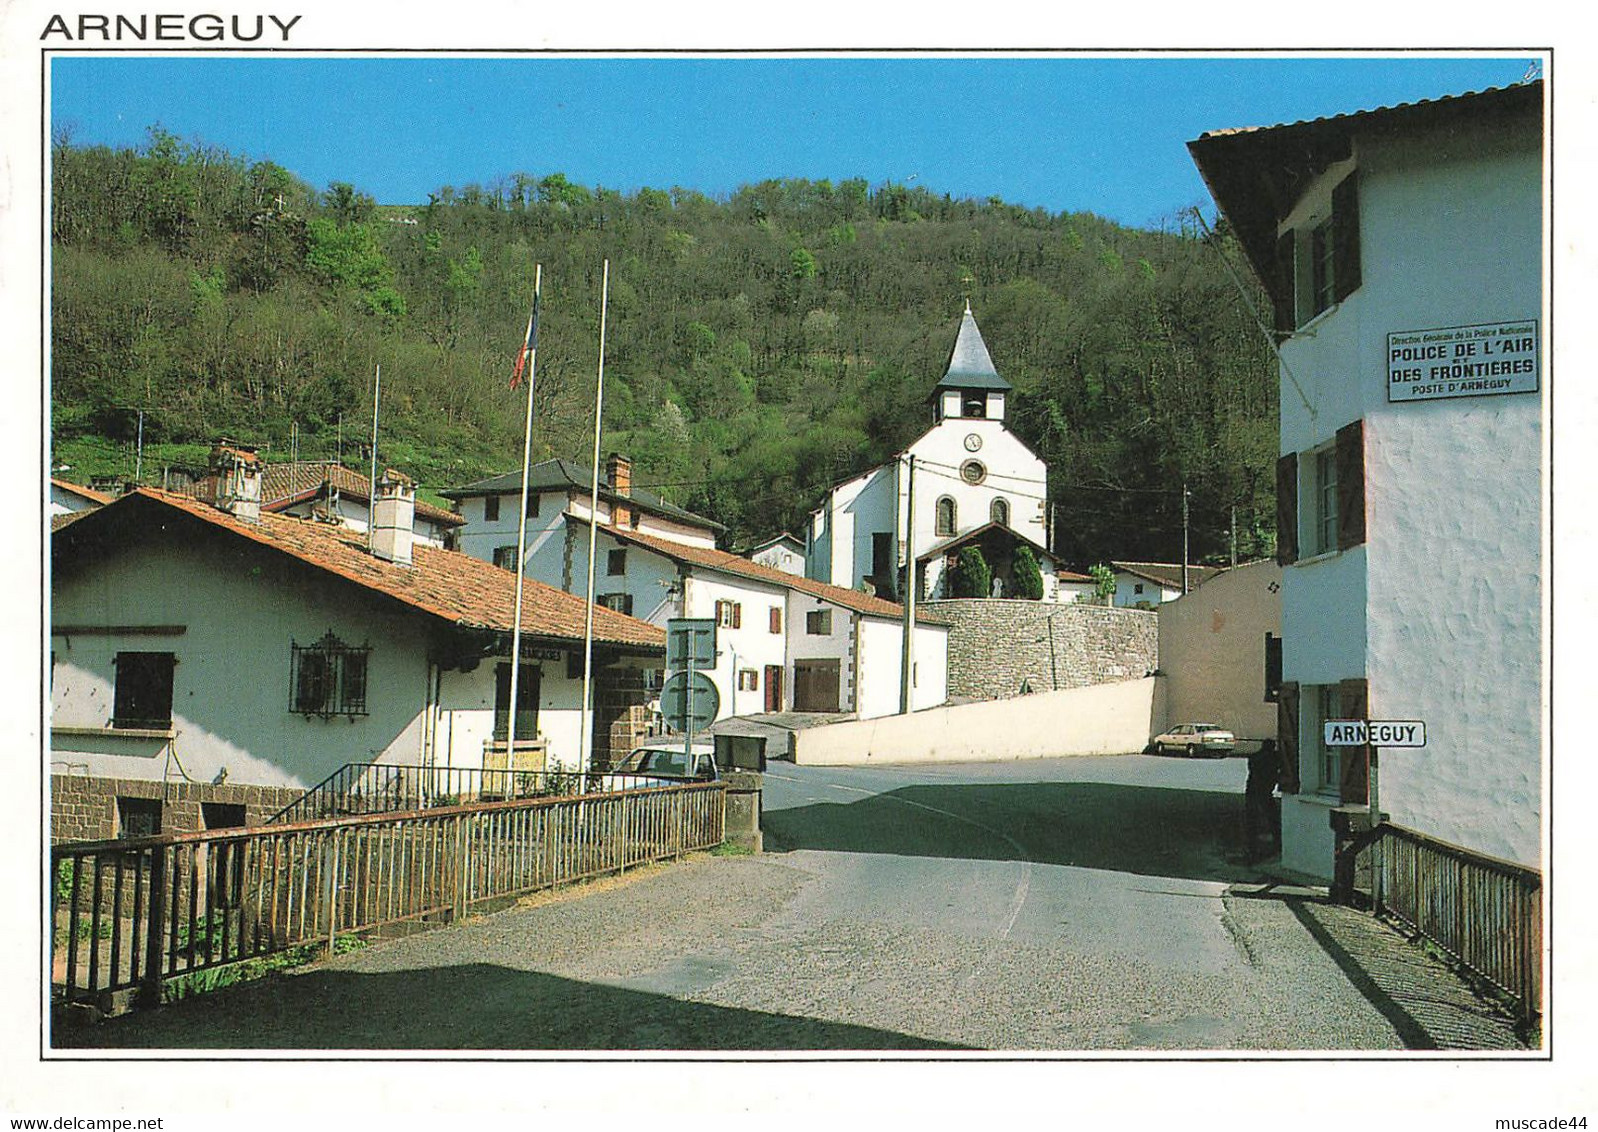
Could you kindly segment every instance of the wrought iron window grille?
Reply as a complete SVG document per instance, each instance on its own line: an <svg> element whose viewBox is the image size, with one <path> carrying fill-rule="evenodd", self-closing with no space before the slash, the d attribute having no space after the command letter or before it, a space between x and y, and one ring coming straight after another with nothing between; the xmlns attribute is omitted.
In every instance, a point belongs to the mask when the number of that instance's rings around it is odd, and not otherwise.
<svg viewBox="0 0 1598 1132"><path fill-rule="evenodd" d="M368 662L371 649L369 645L353 646L345 643L330 630L314 644L303 646L291 640L290 711L327 720L339 715L353 718L367 716L367 684Z"/></svg>

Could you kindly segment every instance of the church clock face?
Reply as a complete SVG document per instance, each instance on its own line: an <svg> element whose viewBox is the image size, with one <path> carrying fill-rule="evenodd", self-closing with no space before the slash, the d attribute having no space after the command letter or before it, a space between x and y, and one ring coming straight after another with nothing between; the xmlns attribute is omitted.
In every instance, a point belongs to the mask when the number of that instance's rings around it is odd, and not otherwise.
<svg viewBox="0 0 1598 1132"><path fill-rule="evenodd" d="M964 439L964 446L968 451L975 452L979 450L982 446L982 439L980 435L976 433L970 433Z"/></svg>

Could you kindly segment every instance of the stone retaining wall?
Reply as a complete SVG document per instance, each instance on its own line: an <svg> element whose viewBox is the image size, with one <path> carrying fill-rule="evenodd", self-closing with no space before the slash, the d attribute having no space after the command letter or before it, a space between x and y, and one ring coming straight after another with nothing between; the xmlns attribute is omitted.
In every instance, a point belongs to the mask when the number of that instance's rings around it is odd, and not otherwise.
<svg viewBox="0 0 1598 1132"><path fill-rule="evenodd" d="M948 694L953 699L999 699L1021 694L1024 686L1033 693L1139 679L1154 672L1158 665L1158 614L1148 611L1081 604L1058 604L1009 599L957 599L925 602L922 607L950 621Z"/></svg>
<svg viewBox="0 0 1598 1132"><path fill-rule="evenodd" d="M161 833L198 831L206 828L202 812L203 802L244 806L245 825L258 825L305 793L295 787L155 781L144 779L122 779L70 774L54 774L51 778L52 811L51 842L114 839L122 834L118 827L118 797L161 800Z"/></svg>

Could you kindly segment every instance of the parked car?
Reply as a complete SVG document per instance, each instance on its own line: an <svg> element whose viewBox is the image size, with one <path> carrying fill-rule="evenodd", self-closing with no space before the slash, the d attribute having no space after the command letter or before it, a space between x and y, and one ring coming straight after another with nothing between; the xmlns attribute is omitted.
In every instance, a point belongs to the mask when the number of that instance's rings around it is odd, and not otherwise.
<svg viewBox="0 0 1598 1132"><path fill-rule="evenodd" d="M716 781L719 776L715 763L713 745L695 742L689 752L684 751L682 741L666 739L636 748L613 769L612 774L660 780L666 782Z"/></svg>
<svg viewBox="0 0 1598 1132"><path fill-rule="evenodd" d="M1156 754L1164 754L1169 749L1177 749L1188 757L1195 757L1201 753L1222 756L1235 751L1236 739L1233 733L1213 723L1183 723L1155 737L1151 744Z"/></svg>

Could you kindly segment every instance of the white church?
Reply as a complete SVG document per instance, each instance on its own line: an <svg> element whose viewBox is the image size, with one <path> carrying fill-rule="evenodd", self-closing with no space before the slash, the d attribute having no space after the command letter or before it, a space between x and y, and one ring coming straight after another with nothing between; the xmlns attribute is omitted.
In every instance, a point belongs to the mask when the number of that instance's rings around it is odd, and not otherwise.
<svg viewBox="0 0 1598 1132"><path fill-rule="evenodd" d="M918 600L951 597L952 565L966 546L979 546L994 576L990 596L1014 596L1013 557L1020 546L1030 547L1043 573L1044 601L1073 600L1076 592L1062 593L1050 544L1045 463L1005 426L1006 396L1013 387L998 373L967 302L945 375L930 394L935 424L895 458L833 487L806 527L806 571L810 578L900 599L906 561L915 558ZM914 515L910 514L913 477Z"/></svg>

